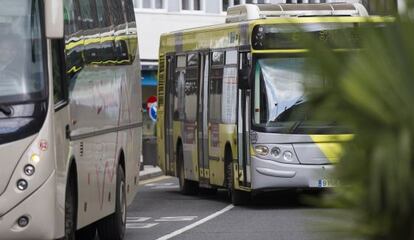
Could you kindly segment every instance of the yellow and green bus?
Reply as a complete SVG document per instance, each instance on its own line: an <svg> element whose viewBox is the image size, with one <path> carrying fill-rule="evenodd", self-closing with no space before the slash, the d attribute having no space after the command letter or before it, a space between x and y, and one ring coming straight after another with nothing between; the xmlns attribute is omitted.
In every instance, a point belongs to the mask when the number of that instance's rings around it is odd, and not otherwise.
<svg viewBox="0 0 414 240"><path fill-rule="evenodd" d="M328 121L321 121L313 118L304 87L309 84L322 84L323 77L307 72L307 50L301 43L305 38L312 37L331 45L340 52L357 47L358 39L354 30L364 25L385 22L383 17L369 17L364 7L360 4L336 3L332 4L283 4L243 5L230 8L224 24L169 33L161 36L159 59L158 112L157 134L158 140L158 162L167 175L178 176L182 193L193 194L200 188L228 188L233 203L241 204L250 193L281 189L312 189L329 187L336 184L330 176L341 150L339 142L352 138L348 130ZM335 45L335 39L349 37L344 46Z"/></svg>

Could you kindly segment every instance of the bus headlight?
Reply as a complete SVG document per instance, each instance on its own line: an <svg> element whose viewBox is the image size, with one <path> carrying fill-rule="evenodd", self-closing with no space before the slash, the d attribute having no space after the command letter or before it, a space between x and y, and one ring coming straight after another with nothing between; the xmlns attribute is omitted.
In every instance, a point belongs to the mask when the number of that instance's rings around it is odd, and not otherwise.
<svg viewBox="0 0 414 240"><path fill-rule="evenodd" d="M24 172L27 176L31 176L33 175L35 171L35 167L32 165L29 164L24 167Z"/></svg>
<svg viewBox="0 0 414 240"><path fill-rule="evenodd" d="M292 144L270 144L268 145L257 145L253 147L253 150L256 157L267 160L288 164L300 164L300 162L299 162Z"/></svg>
<svg viewBox="0 0 414 240"><path fill-rule="evenodd" d="M21 191L22 191L26 190L28 186L28 182L26 180L22 179L21 179L17 181L17 188Z"/></svg>
<svg viewBox="0 0 414 240"><path fill-rule="evenodd" d="M278 147L273 147L271 151L272 156L276 158L277 158L279 157L281 153L281 149Z"/></svg>
<svg viewBox="0 0 414 240"><path fill-rule="evenodd" d="M259 146L255 146L255 149L254 147L256 154L263 156L264 156L268 155L269 151L269 148L265 146L261 145L257 145Z"/></svg>
<svg viewBox="0 0 414 240"><path fill-rule="evenodd" d="M283 159L287 162L292 162L293 160L293 153L289 151L285 151L283 154Z"/></svg>

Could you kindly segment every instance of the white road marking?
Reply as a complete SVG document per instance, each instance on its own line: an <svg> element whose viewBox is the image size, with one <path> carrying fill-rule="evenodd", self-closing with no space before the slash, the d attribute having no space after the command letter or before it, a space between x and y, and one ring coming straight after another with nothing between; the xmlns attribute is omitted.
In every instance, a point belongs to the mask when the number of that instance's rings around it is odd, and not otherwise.
<svg viewBox="0 0 414 240"><path fill-rule="evenodd" d="M175 231L171 233L161 237L155 240L167 240L179 235L200 225L206 222L215 218L220 215L225 213L235 207L231 204L229 205L223 209L208 216L200 220L185 227Z"/></svg>
<svg viewBox="0 0 414 240"><path fill-rule="evenodd" d="M174 189L179 188L179 185L178 185L174 183L151 183L143 185L146 187L150 187L152 189Z"/></svg>
<svg viewBox="0 0 414 240"><path fill-rule="evenodd" d="M127 217L127 223L131 223L144 222L152 218L150 217Z"/></svg>
<svg viewBox="0 0 414 240"><path fill-rule="evenodd" d="M145 229L153 227L159 224L157 223L130 223L132 224L128 223L126 225L127 230L128 229Z"/></svg>
<svg viewBox="0 0 414 240"><path fill-rule="evenodd" d="M170 222L187 221L192 221L198 217L196 216L176 216L172 217L161 217L160 219L156 219L155 222Z"/></svg>

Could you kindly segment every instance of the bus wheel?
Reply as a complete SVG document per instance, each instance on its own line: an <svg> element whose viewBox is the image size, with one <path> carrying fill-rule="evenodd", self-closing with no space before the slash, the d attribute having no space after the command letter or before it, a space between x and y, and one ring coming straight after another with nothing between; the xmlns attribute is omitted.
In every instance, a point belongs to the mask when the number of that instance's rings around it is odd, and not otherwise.
<svg viewBox="0 0 414 240"><path fill-rule="evenodd" d="M76 200L75 198L76 194L75 187L75 183L73 177L69 177L66 188L65 199L65 233L64 240L75 240L76 224Z"/></svg>
<svg viewBox="0 0 414 240"><path fill-rule="evenodd" d="M125 175L123 168L120 166L118 166L117 173L116 197L115 212L111 215L103 219L99 222L98 227L99 239L104 240L121 240L124 238L126 225L126 214L127 208L126 204Z"/></svg>
<svg viewBox="0 0 414 240"><path fill-rule="evenodd" d="M181 193L185 194L186 195L197 195L198 193L199 188L198 183L190 180L185 179L184 170L184 158L183 151L182 147L179 147L178 152L178 165L179 169L178 174L179 184Z"/></svg>
<svg viewBox="0 0 414 240"><path fill-rule="evenodd" d="M235 189L234 178L234 171L233 167L231 154L227 153L226 154L226 173L225 171L227 189L229 198L231 201L233 205L243 205L247 204L250 198L250 194L246 192Z"/></svg>

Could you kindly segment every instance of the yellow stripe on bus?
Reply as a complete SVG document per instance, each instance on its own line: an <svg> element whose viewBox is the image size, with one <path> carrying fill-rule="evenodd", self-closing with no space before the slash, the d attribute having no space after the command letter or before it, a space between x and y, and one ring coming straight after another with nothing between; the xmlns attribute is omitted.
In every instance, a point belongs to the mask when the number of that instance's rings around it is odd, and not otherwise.
<svg viewBox="0 0 414 240"><path fill-rule="evenodd" d="M329 161L332 163L336 163L342 157L343 153L343 148L342 143L348 141L352 140L353 136L352 134L342 134L340 135L310 135L313 141L318 147Z"/></svg>

